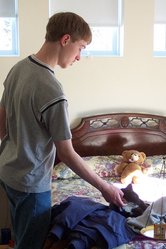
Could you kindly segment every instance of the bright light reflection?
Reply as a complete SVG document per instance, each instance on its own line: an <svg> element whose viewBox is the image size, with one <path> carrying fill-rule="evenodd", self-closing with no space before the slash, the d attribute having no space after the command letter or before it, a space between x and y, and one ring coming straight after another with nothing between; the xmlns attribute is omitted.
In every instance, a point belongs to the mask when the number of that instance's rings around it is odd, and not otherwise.
<svg viewBox="0 0 166 249"><path fill-rule="evenodd" d="M166 197L166 179L158 178L150 176L146 176L142 179L141 183L137 184L133 184L133 190L138 194L139 198L146 202L150 202L149 203L153 202L162 197ZM120 188L124 188L127 186L122 184L116 183L115 183L116 186Z"/></svg>

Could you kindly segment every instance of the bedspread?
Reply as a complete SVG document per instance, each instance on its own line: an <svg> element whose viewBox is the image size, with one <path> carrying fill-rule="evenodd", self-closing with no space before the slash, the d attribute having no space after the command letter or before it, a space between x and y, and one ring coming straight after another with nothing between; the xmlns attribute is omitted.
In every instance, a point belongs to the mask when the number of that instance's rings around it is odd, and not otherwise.
<svg viewBox="0 0 166 249"><path fill-rule="evenodd" d="M57 166L53 175L52 188L52 206L59 204L63 201L72 196L81 197L87 197L95 201L103 204L108 205L98 190L77 176L67 167L66 168L62 163L59 168ZM139 197L145 201L150 202L158 199L161 195L166 196L166 190L165 183L166 185L166 180L160 181L158 177L160 172L163 160L163 156L156 156L152 157L147 157L147 164L151 166L149 174L145 177L145 181L140 184L133 185L134 191L138 193ZM125 185L120 183L119 178L113 174L115 165L120 162L120 156L101 156L97 157L88 157L84 159L87 161L89 167L90 167L105 180L110 183L115 185L120 188L125 187ZM165 241L161 241L150 239L142 236L135 239L136 240L132 240L122 246L123 249L166 249L166 245ZM51 249L55 249L52 246Z"/></svg>

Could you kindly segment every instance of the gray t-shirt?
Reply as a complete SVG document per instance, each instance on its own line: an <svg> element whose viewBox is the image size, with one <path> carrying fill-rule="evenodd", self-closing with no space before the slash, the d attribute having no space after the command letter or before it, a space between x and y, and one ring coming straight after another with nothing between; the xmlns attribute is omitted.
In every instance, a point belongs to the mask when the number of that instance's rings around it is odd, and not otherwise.
<svg viewBox="0 0 166 249"><path fill-rule="evenodd" d="M63 92L62 86L55 77L54 72L49 66L39 61L33 56L29 56L15 65L9 73L4 83L4 91L0 105L4 106L7 114L7 133L1 144L0 151L0 179L14 189L25 192L37 193L46 191L50 189L51 177L51 171L54 163L56 150L54 143L54 141L66 140L71 138L71 133L69 125L67 104L67 100Z"/></svg>

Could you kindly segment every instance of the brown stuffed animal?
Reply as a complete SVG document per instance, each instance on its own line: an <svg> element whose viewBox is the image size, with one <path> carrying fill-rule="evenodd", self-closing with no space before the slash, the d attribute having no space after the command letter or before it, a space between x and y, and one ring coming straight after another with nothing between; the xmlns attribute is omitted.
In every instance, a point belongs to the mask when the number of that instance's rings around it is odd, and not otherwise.
<svg viewBox="0 0 166 249"><path fill-rule="evenodd" d="M139 183L144 173L145 174L147 172L147 168L146 168L144 163L146 158L146 154L144 152L140 152L136 150L125 150L124 152L123 150L122 156L123 158L121 163L115 167L115 174L119 176L122 183L128 184L131 183Z"/></svg>

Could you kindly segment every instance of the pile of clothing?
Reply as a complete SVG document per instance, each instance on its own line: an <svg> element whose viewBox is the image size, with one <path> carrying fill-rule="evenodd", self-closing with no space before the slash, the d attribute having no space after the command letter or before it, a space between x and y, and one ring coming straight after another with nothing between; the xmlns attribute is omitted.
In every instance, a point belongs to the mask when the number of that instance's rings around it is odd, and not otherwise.
<svg viewBox="0 0 166 249"><path fill-rule="evenodd" d="M68 198L59 205L54 205L52 208L52 215L50 232L49 234L54 237L55 240L60 240L64 238L67 238L69 242L68 249L86 249L96 245L104 249L111 249L120 245L127 243L133 239L137 234L128 226L126 217L117 212L113 210L108 206L94 201L88 198L72 196Z"/></svg>

